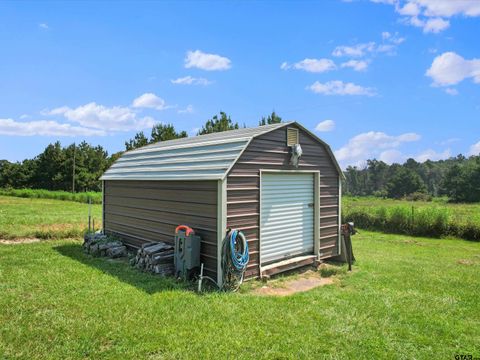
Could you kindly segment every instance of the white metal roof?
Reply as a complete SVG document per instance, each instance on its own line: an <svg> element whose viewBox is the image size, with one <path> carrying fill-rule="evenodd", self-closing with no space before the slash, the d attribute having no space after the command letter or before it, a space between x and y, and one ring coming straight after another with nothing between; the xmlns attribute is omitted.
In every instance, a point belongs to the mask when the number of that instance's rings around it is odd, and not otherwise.
<svg viewBox="0 0 480 360"><path fill-rule="evenodd" d="M141 148L125 152L102 176L100 180L212 180L223 179L251 140L255 137L289 124L290 123L282 123L250 128L245 128L161 142L148 145Z"/></svg>
<svg viewBox="0 0 480 360"><path fill-rule="evenodd" d="M100 180L215 180L224 179L229 171L253 138L293 123L289 122L262 126L254 128L246 128L154 143L141 148L125 152L102 176ZM326 146L341 176L343 175L328 145L297 123L296 124Z"/></svg>

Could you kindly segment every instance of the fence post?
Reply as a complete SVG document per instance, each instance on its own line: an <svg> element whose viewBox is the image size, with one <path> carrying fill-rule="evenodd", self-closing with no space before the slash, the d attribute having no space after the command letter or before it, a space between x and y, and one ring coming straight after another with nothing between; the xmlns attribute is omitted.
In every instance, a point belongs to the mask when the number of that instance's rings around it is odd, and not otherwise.
<svg viewBox="0 0 480 360"><path fill-rule="evenodd" d="M88 231L90 234L91 230L91 199L89 196L88 201Z"/></svg>
<svg viewBox="0 0 480 360"><path fill-rule="evenodd" d="M412 205L411 210L411 227L410 225L411 231L411 235L413 235L414 231L414 205Z"/></svg>

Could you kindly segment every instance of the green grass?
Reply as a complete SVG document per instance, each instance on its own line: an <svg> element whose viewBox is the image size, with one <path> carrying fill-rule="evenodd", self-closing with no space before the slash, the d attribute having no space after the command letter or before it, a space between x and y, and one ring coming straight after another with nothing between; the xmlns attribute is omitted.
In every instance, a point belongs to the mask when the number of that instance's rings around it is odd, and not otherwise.
<svg viewBox="0 0 480 360"><path fill-rule="evenodd" d="M0 195L9 196L21 197L26 198L35 198L52 199L68 201L72 201L84 203L88 203L89 198L92 204L102 204L102 192L88 192L74 193L63 191L53 191L41 189L10 189L0 188Z"/></svg>
<svg viewBox="0 0 480 360"><path fill-rule="evenodd" d="M79 237L88 226L88 205L76 202L43 199L0 196L0 239L9 239L30 237L34 237L42 239L54 238ZM95 219L97 228L101 227L101 205L92 205L92 215Z"/></svg>
<svg viewBox="0 0 480 360"><path fill-rule="evenodd" d="M403 200L382 199L371 197L343 197L342 212L343 221L354 221L358 227L372 230L376 230L393 233L402 233L414 235L438 237L447 236L454 236L469 240L480 241L480 204L452 204L443 199L436 199L432 202L418 201L414 202Z"/></svg>
<svg viewBox="0 0 480 360"><path fill-rule="evenodd" d="M374 198L361 198L343 197L343 221L354 221L358 227L372 230L376 230L393 233L401 233L414 235L439 237L446 236L456 236L466 239L480 241L480 204L450 204L445 201L439 200L432 202L411 202L400 200L390 200ZM0 195L0 238L9 239L20 237L55 238L76 237L81 235L87 226L88 205L77 202L66 201L60 201L56 199L25 198ZM92 214L96 221L96 227L100 228L101 216L101 205L92 205ZM412 206L415 207L413 225L412 222Z"/></svg>
<svg viewBox="0 0 480 360"><path fill-rule="evenodd" d="M356 260L353 273L341 276L335 284L287 297L256 296L246 290L241 293L212 293L197 295L181 284L136 271L124 263L83 255L79 241L58 240L20 245L0 245L0 358L103 358L107 359L242 358L427 359L451 359L456 354L470 354L480 357L480 303L477 298L480 291L480 244L456 239L431 239L363 232L353 238Z"/></svg>
<svg viewBox="0 0 480 360"><path fill-rule="evenodd" d="M449 212L449 214L454 221L459 222L465 222L469 221L480 223L480 203L471 203L467 204L461 203L450 203L444 198L434 198L432 202L422 201L410 201L404 200L384 199L376 197L358 197L342 196L342 205L344 209L364 207L393 207L401 205L402 206L413 206L417 209L434 207L435 208L446 208Z"/></svg>

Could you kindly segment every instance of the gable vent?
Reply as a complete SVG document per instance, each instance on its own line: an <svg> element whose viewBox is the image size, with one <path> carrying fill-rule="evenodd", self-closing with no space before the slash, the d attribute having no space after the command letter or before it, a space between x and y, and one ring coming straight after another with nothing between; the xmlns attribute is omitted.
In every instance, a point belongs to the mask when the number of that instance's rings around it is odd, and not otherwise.
<svg viewBox="0 0 480 360"><path fill-rule="evenodd" d="M299 144L299 133L298 129L294 128L287 128L287 146L292 146L296 144Z"/></svg>

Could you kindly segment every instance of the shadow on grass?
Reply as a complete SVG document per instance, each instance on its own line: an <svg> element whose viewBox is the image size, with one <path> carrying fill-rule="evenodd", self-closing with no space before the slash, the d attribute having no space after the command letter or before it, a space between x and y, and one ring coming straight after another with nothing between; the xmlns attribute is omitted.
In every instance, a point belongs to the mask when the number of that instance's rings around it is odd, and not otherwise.
<svg viewBox="0 0 480 360"><path fill-rule="evenodd" d="M192 291L193 287L193 283L179 282L171 277L164 277L142 272L130 266L126 258L120 259L111 259L103 257L94 257L84 253L81 244L67 244L54 247L55 250L62 255L70 258L82 264L95 268L103 273L111 276L117 279L149 294L153 294L159 292L177 290Z"/></svg>

